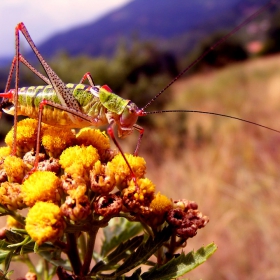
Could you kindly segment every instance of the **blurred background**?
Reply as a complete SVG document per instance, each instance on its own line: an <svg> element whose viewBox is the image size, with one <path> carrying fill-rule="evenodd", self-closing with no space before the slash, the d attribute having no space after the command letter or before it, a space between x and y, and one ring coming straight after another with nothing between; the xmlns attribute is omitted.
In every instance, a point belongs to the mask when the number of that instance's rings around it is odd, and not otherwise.
<svg viewBox="0 0 280 280"><path fill-rule="evenodd" d="M146 129L139 154L147 160L147 176L154 181L158 190L174 199L186 198L197 202L201 211L210 217L210 223L193 239L188 241L186 251L196 249L213 241L218 245L218 251L203 265L187 276L191 279L280 279L280 264L277 254L280 249L280 234L279 207L280 195L279 184L280 134L242 122L226 118L190 113L168 113L144 117L137 122ZM3 92L14 51L14 26L23 20L42 54L65 83L78 83L84 73L91 72L96 84L107 84L120 96L133 100L141 108L195 59L236 26L268 1L262 0L189 0L165 1L129 0L100 2L87 0L75 1L7 1L0 1L0 92ZM210 111L230 115L259 123L280 130L280 54L280 4L268 8L252 21L207 55L164 93L146 110L182 109ZM29 70L22 66L20 70L20 87L42 84ZM41 71L39 63L23 38L21 44L21 53ZM133 152L139 135L135 134L119 142L126 152ZM3 114L0 124L1 142L12 124L12 117Z"/></svg>

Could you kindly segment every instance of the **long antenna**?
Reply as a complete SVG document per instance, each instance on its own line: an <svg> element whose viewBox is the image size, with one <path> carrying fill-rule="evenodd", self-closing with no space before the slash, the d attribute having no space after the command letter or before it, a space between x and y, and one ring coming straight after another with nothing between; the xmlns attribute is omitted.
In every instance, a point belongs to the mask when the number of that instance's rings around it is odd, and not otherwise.
<svg viewBox="0 0 280 280"><path fill-rule="evenodd" d="M195 65L200 61L210 52L225 41L231 36L258 16L264 11L278 2L280 0L271 0L265 5L250 16L237 26L221 39L213 45L196 59L178 75L153 98L140 110L144 110L143 111L163 93L167 89L174 83L184 74L191 68Z"/></svg>
<svg viewBox="0 0 280 280"><path fill-rule="evenodd" d="M225 117L241 121L258 126L275 132L280 133L280 131L266 126L262 125L258 123L240 118L232 116L219 113L210 112L206 111L194 110L164 110L160 111L152 111L148 112L142 111L142 115L140 116L145 116L149 114L153 114L168 113L194 113L207 114L212 115Z"/></svg>

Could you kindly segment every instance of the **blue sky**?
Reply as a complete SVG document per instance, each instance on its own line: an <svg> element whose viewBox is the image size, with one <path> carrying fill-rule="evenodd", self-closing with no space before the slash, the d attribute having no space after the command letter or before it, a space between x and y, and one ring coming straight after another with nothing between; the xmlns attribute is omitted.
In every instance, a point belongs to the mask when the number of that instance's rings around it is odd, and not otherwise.
<svg viewBox="0 0 280 280"><path fill-rule="evenodd" d="M0 0L0 57L11 56L14 54L14 29L17 23L24 22L31 35L31 36L37 45L52 35L82 24L95 20L107 13L126 4L132 0L109 0L105 1L95 0L36 0Z"/></svg>

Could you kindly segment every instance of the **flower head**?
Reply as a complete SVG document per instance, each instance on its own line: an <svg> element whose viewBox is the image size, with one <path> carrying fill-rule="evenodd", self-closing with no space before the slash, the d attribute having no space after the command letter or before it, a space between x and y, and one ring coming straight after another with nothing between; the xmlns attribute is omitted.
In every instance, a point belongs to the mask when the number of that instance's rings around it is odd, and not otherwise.
<svg viewBox="0 0 280 280"><path fill-rule="evenodd" d="M17 143L17 155L21 157L27 152L33 149L35 149L37 137L37 128L38 124L37 120L27 118L17 123L17 133L16 137ZM12 148L14 140L14 131L13 129L8 132L8 133L5 138L5 143L11 148Z"/></svg>
<svg viewBox="0 0 280 280"><path fill-rule="evenodd" d="M61 182L59 178L52 172L48 171L37 171L30 175L24 182L22 186L22 193L25 204L31 207L37 202L40 201L49 201L55 203L60 202L60 194Z"/></svg>
<svg viewBox="0 0 280 280"><path fill-rule="evenodd" d="M7 147L0 147L0 161L1 161L6 157L11 154L11 147L9 146L5 146Z"/></svg>
<svg viewBox="0 0 280 280"><path fill-rule="evenodd" d="M47 154L51 157L57 158L62 152L65 149L71 146L75 143L75 137L73 133L70 129L63 129L63 130L57 127L51 126L46 126L43 131L42 142Z"/></svg>
<svg viewBox="0 0 280 280"><path fill-rule="evenodd" d="M5 159L4 164L4 168L6 172L8 179L9 182L12 182L21 183L28 170L28 168L27 166L22 159L15 156L7 156Z"/></svg>
<svg viewBox="0 0 280 280"><path fill-rule="evenodd" d="M8 216L7 219L7 224L6 222L7 228L17 228L21 229L24 228L24 225L20 223L11 216Z"/></svg>
<svg viewBox="0 0 280 280"><path fill-rule="evenodd" d="M60 208L56 205L50 202L37 202L30 210L27 215L26 220L26 225L25 229L34 241L39 245L45 242L50 241L54 241L61 237L63 233L65 228L65 224L63 218Z"/></svg>
<svg viewBox="0 0 280 280"><path fill-rule="evenodd" d="M83 169L90 170L94 165L97 160L99 160L99 155L97 151L97 149L90 145L91 146L78 146L70 147L63 151L63 152L60 157L60 161L59 161L62 167L63 168L64 168L66 173L70 173L71 175L74 171L70 167L74 164L80 164Z"/></svg>
<svg viewBox="0 0 280 280"><path fill-rule="evenodd" d="M164 222L168 212L172 207L173 204L171 200L167 197L159 192L155 195L155 196L153 200L151 202L149 206L149 210L151 210L146 214L148 215L144 215L145 220L151 227L155 227L163 223Z"/></svg>
<svg viewBox="0 0 280 280"><path fill-rule="evenodd" d="M111 162L108 162L107 166L115 176L116 183L119 188L122 189L127 186L129 180L130 182L131 178L131 175L132 177L131 171L128 166L123 157L120 153L113 158ZM144 158L136 156L130 155L132 154L125 154L125 156L132 170L136 177L137 178L143 178L144 175L146 171L146 163L144 159Z"/></svg>
<svg viewBox="0 0 280 280"><path fill-rule="evenodd" d="M110 142L109 138L105 132L102 132L98 129L86 128L82 128L76 136L78 144L87 146L91 145L97 149L100 156L103 160L106 153L106 152L110 147Z"/></svg>
<svg viewBox="0 0 280 280"><path fill-rule="evenodd" d="M142 213L149 211L149 206L151 202L154 198L155 185L147 178L141 178L136 181L136 184L133 179L129 182L129 186L123 190L123 197L124 205L131 211L137 213L139 212Z"/></svg>

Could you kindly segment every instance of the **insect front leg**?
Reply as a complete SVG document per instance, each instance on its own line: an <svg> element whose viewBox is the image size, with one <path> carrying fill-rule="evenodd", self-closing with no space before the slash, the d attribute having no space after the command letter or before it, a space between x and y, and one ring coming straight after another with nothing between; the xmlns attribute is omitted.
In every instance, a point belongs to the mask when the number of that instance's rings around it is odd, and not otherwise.
<svg viewBox="0 0 280 280"><path fill-rule="evenodd" d="M130 171L131 175L132 178L136 185L136 178L135 174L132 169L123 151L121 147L117 141L115 136L114 133L114 129L113 129L116 121L112 120L109 125L107 129L107 131L108 135L109 135L120 152L128 167Z"/></svg>
<svg viewBox="0 0 280 280"><path fill-rule="evenodd" d="M41 132L41 127L43 112L43 108L44 110L45 106L50 106L60 110L65 111L88 122L94 124L94 119L87 115L82 113L81 111L66 107L48 100L44 100L40 102L39 108L38 119L37 134L36 147L35 160L33 168L30 173L32 173L36 171L38 167L39 159L40 146Z"/></svg>
<svg viewBox="0 0 280 280"><path fill-rule="evenodd" d="M144 128L143 128L140 126L136 124L135 125L134 123L133 128L139 132L139 136L138 139L134 153L134 156L137 156L138 154L138 153L140 146L141 141L144 135Z"/></svg>

